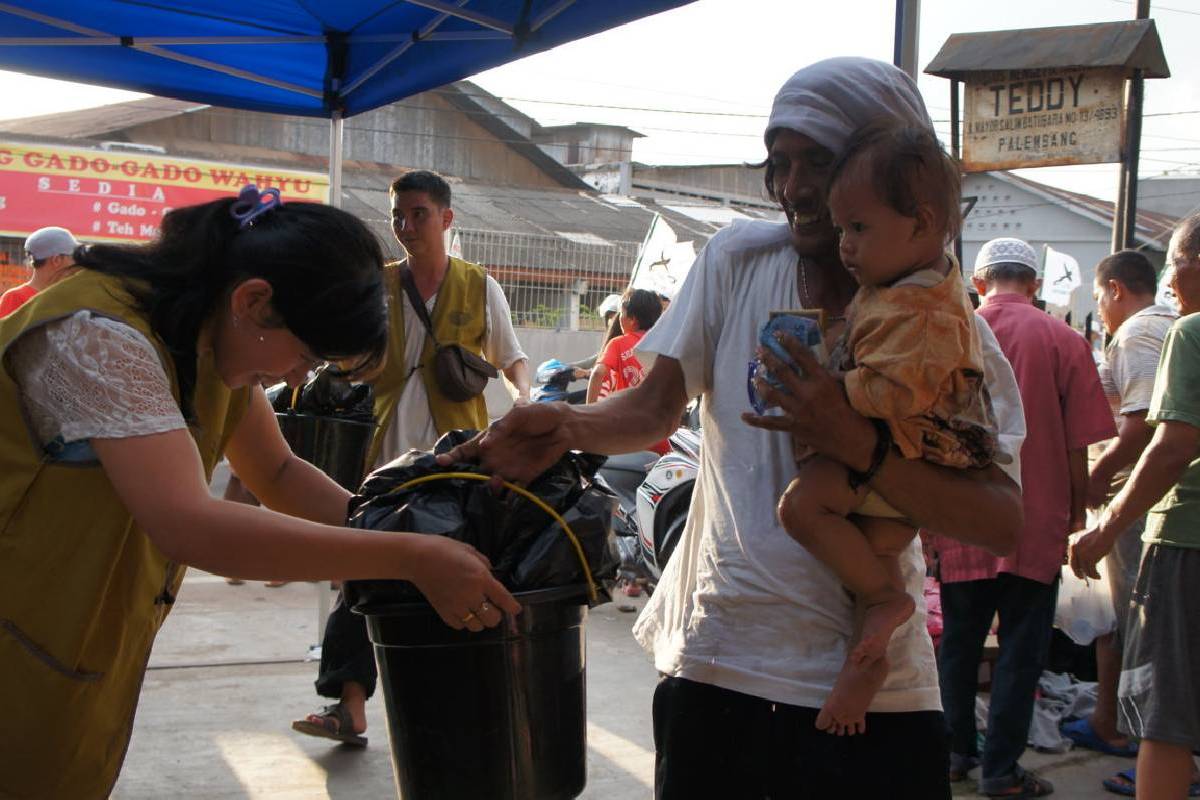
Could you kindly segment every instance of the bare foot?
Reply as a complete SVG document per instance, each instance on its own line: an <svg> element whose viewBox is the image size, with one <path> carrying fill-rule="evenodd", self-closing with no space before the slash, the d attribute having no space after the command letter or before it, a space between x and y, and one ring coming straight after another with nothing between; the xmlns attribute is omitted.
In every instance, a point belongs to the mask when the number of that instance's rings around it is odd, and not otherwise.
<svg viewBox="0 0 1200 800"><path fill-rule="evenodd" d="M911 617L915 608L915 604L911 596L901 591L895 591L880 600L865 607L862 623L862 631L859 641L852 651L849 660L863 666L884 658L892 636L896 629Z"/></svg>
<svg viewBox="0 0 1200 800"><path fill-rule="evenodd" d="M851 735L865 732L865 715L867 708L888 674L888 663L886 658L881 658L864 665L855 662L852 657L848 656L829 696L817 716L815 727L829 733L839 735Z"/></svg>

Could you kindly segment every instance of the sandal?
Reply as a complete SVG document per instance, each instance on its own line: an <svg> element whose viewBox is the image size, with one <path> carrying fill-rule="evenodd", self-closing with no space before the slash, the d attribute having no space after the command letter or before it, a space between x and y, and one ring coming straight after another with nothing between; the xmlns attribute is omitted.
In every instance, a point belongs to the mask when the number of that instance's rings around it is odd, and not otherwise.
<svg viewBox="0 0 1200 800"><path fill-rule="evenodd" d="M970 771L979 765L980 762L978 756L966 756L955 753L951 753L950 757L949 780L952 783L960 782L966 780Z"/></svg>
<svg viewBox="0 0 1200 800"><path fill-rule="evenodd" d="M1134 797L1136 793L1136 768L1130 768L1119 772L1113 776L1102 781L1102 785L1107 791L1124 796ZM1188 797L1200 797L1200 781L1191 781L1188 790Z"/></svg>
<svg viewBox="0 0 1200 800"><path fill-rule="evenodd" d="M993 798L1005 798L1009 800L1022 800L1047 796L1054 792L1054 788L1052 783L1018 767L1016 776L1018 783L1010 788L996 792L985 792L987 796Z"/></svg>
<svg viewBox="0 0 1200 800"><path fill-rule="evenodd" d="M1093 750L1108 755L1123 757L1133 757L1137 755L1138 748L1135 743L1129 742L1123 746L1115 746L1097 734L1091 725L1090 720L1086 718L1082 718L1061 725L1061 733L1072 741L1075 746Z"/></svg>
<svg viewBox="0 0 1200 800"><path fill-rule="evenodd" d="M291 726L293 730L308 735L335 740L345 744L357 747L365 747L368 742L367 737L353 732L353 724L349 714L340 702L324 707L320 712L300 720L294 720Z"/></svg>

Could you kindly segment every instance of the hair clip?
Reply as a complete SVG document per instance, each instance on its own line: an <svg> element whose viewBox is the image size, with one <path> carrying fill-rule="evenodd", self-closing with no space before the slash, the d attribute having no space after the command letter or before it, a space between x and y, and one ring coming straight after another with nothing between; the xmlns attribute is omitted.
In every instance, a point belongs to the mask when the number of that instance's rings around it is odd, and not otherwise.
<svg viewBox="0 0 1200 800"><path fill-rule="evenodd" d="M251 226L256 218L283 204L279 189L271 187L260 191L256 185L248 184L240 190L237 198L230 208L230 214L239 221L240 228L245 229Z"/></svg>

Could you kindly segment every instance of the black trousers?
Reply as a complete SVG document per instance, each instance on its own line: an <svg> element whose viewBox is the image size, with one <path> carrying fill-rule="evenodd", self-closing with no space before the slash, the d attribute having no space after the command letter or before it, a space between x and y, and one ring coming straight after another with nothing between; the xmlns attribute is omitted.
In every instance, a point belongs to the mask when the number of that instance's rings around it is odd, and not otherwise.
<svg viewBox="0 0 1200 800"><path fill-rule="evenodd" d="M994 617L999 616L999 653L992 679L987 732L982 755L980 785L983 791L1001 792L1019 782L1018 760L1025 750L1035 703L1035 695L1050 643L1059 581L1047 584L1003 572L992 579L945 583L940 587L944 626L939 655L939 672L942 700L951 733L951 749L960 756L978 756L975 710L979 666L985 641Z"/></svg>
<svg viewBox="0 0 1200 800"><path fill-rule="evenodd" d="M693 800L710 797L743 800L825 800L829 798L919 800L946 800L950 799L948 742L943 714L937 711L867 714L866 734L838 737L814 728L818 709L786 705L681 678L665 677L655 691L653 713L656 754L655 791L656 800Z"/></svg>
<svg viewBox="0 0 1200 800"><path fill-rule="evenodd" d="M322 652L318 675L315 685L318 694L325 697L340 698L343 685L347 681L362 684L368 698L375 692L377 672L373 649L368 637L365 618L352 612L345 602L343 593L339 592L337 600L328 618L322 644Z"/></svg>

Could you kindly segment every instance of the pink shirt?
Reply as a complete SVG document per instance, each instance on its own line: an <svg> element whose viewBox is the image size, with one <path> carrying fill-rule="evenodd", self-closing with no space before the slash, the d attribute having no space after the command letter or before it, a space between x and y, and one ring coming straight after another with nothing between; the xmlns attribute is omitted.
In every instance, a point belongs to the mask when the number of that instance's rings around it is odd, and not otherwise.
<svg viewBox="0 0 1200 800"><path fill-rule="evenodd" d="M1102 389L1097 369L1086 340L1064 323L1037 309L1025 296L1010 293L985 297L978 312L988 323L1013 368L1024 408L1027 433L1021 452L1021 472L1024 506L1024 523L1014 554L1000 559L983 550L942 537L936 537L943 583L993 578L1001 571L1049 584L1060 574L1070 525L1070 485L1068 452L1116 435L1112 413Z"/></svg>

